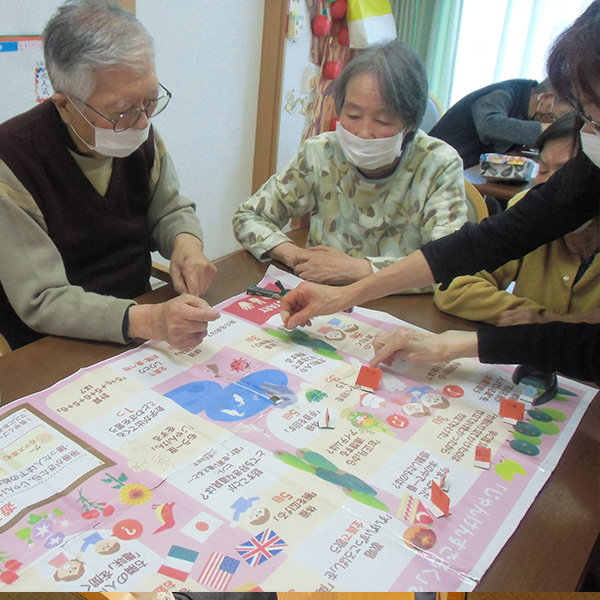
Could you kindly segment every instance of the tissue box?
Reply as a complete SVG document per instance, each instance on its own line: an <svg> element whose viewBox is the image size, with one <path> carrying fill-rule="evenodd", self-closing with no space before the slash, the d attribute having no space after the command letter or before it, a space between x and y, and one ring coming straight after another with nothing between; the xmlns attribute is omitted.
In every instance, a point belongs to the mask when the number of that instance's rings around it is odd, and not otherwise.
<svg viewBox="0 0 600 600"><path fill-rule="evenodd" d="M533 175L536 164L534 160L521 156L508 155L489 153L480 155L480 172L481 176L489 180L507 181L524 182L529 180Z"/></svg>

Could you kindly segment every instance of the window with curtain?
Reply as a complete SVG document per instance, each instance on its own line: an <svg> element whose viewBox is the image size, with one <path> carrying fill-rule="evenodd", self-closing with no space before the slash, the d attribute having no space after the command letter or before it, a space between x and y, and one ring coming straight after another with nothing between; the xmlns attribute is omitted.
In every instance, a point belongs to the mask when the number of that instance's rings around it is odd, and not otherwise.
<svg viewBox="0 0 600 600"><path fill-rule="evenodd" d="M411 45L417 52L423 61L427 70L430 90L440 102L443 108L447 108L451 90L462 8L464 0L389 0L397 23L398 39Z"/></svg>
<svg viewBox="0 0 600 600"><path fill-rule="evenodd" d="M554 39L588 7L592 0L492 0L483 2L479 0L464 0L459 29L453 80L450 96L450 105L472 91L494 82L515 78L522 78L542 80L546 77L545 62L547 52Z"/></svg>
<svg viewBox="0 0 600 600"><path fill-rule="evenodd" d="M389 0L396 19L399 39L408 43L418 52L426 67L429 79L430 90L439 100L444 110L470 92L494 82L515 78L528 78L542 80L545 76L545 60L548 49L555 37L585 10L593 0L448 0Z"/></svg>

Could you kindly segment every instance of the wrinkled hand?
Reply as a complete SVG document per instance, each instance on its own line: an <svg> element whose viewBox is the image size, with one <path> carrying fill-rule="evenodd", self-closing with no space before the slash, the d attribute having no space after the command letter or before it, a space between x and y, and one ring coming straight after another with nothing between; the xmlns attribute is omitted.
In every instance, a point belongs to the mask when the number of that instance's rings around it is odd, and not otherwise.
<svg viewBox="0 0 600 600"><path fill-rule="evenodd" d="M370 263L365 259L354 258L335 248L321 245L310 248L294 265L294 273L303 279L317 283L336 285L351 283L371 274L372 270Z"/></svg>
<svg viewBox="0 0 600 600"><path fill-rule="evenodd" d="M128 335L133 338L151 339L165 341L175 348L180 349L189 349L198 345L207 334L208 322L218 319L220 314L202 299L190 294L183 294L163 303L151 305L136 305L131 307L129 311L129 330Z"/></svg>
<svg viewBox="0 0 600 600"><path fill-rule="evenodd" d="M180 294L187 293L198 296L206 292L216 275L218 268L204 256L202 241L190 234L179 234L175 239L174 247L170 262L170 273L175 290Z"/></svg>
<svg viewBox="0 0 600 600"><path fill-rule="evenodd" d="M521 308L506 310L501 313L498 318L497 323L498 327L517 325L521 324L542 323L546 322L543 313L542 314L536 309L521 307Z"/></svg>
<svg viewBox="0 0 600 600"><path fill-rule="evenodd" d="M375 367L382 362L389 365L393 359L415 362L434 362L445 361L460 357L477 356L477 336L476 332L454 331L448 331L441 334L436 334L407 327L400 327L392 332L380 333L375 336L373 343L375 351L375 356L370 362L370 367Z"/></svg>
<svg viewBox="0 0 600 600"><path fill-rule="evenodd" d="M334 313L349 307L345 304L346 296L343 289L306 282L302 282L299 286L286 294L281 300L280 313L285 326L290 329L300 326L311 324L310 318L320 315Z"/></svg>

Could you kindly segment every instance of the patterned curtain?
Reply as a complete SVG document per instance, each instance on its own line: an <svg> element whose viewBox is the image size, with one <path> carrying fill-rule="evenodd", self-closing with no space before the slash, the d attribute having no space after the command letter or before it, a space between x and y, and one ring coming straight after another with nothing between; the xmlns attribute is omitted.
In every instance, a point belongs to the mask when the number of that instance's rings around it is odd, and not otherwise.
<svg viewBox="0 0 600 600"><path fill-rule="evenodd" d="M449 105L456 53L463 0L389 0L397 23L398 39L410 44L417 52L423 61L428 73L430 91L440 102L443 108L447 109Z"/></svg>

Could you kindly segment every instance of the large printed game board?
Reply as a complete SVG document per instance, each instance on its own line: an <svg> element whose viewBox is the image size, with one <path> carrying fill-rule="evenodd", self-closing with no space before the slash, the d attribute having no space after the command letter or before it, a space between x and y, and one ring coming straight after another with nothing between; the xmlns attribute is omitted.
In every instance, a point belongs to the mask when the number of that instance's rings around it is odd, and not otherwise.
<svg viewBox="0 0 600 600"><path fill-rule="evenodd" d="M384 367L381 382L371 390L356 383L360 368L373 356L372 341L378 331L393 329L400 322L385 314L363 309L315 319L311 327L289 331L282 327L278 300L242 294L218 305L221 315L200 347L182 352L153 341L79 372L50 388L0 408L0 590L143 591L188 590L405 591L472 590L517 526L552 471L597 390L559 377L559 393L551 402L535 408L526 401L538 391L511 381L512 369L485 365L471 359L419 365L399 361ZM524 417L510 424L499 415L500 398L527 403ZM278 279L288 288L296 285L293 276L270 269L261 285L269 287Z"/></svg>

